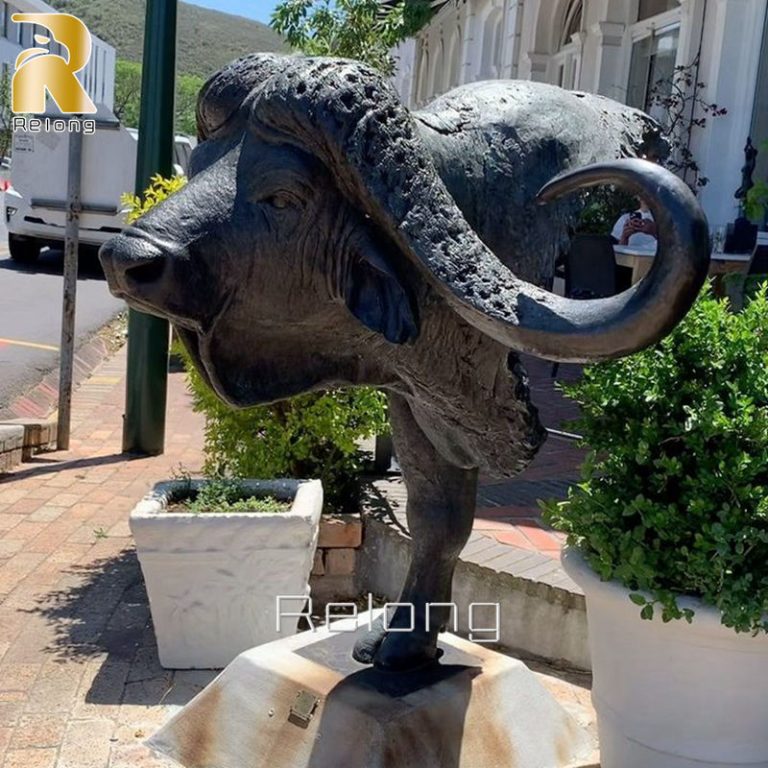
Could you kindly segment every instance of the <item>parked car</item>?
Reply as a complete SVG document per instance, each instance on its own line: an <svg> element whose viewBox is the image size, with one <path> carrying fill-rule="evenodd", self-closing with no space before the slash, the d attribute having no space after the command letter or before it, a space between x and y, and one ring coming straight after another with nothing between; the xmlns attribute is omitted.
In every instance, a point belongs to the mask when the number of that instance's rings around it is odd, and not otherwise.
<svg viewBox="0 0 768 768"><path fill-rule="evenodd" d="M19 262L33 263L44 246L63 248L66 220L68 153L68 135L61 133L30 133L17 131L14 135L13 162L10 187L5 190L4 212L11 258ZM123 126L115 119L96 120L96 132L83 135L83 144L79 241L84 245L98 247L124 227L124 213L120 200L123 193L134 189L138 136L138 131ZM185 174L195 139L179 135L174 140L174 172Z"/></svg>

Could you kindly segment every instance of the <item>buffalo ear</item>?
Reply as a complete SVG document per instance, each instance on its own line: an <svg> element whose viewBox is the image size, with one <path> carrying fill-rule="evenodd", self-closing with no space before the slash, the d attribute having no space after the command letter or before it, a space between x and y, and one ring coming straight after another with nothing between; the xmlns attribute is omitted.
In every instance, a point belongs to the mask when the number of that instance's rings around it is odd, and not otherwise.
<svg viewBox="0 0 768 768"><path fill-rule="evenodd" d="M381 247L373 243L372 237L368 234L352 257L352 262L346 277L344 300L351 313L366 327L381 334L391 343L402 344L415 339L419 333L418 321L409 294L390 265Z"/></svg>

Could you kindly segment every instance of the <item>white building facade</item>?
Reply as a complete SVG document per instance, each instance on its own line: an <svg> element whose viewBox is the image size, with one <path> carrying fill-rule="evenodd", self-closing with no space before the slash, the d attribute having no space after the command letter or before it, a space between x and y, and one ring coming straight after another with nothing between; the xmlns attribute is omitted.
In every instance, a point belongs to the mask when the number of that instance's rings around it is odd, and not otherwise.
<svg viewBox="0 0 768 768"><path fill-rule="evenodd" d="M30 24L20 24L12 21L12 15L16 13L56 13L55 9L40 0L15 0L11 3L0 0L0 65L4 76L13 75L16 58L21 51L33 45L33 34L43 32L40 28L36 29ZM92 43L91 55L88 63L78 76L95 105L101 110L106 107L111 113L114 103L114 90L116 53L114 48L94 35L91 35ZM57 43L51 43L51 52L62 54L62 47Z"/></svg>
<svg viewBox="0 0 768 768"><path fill-rule="evenodd" d="M698 94L703 100L726 108L729 114L708 120L705 128L693 130L690 150L710 182L699 195L713 227L735 219L738 205L732 193L740 186L746 139L750 135L756 146L768 139L768 0L457 0L440 5L428 26L397 50L398 71L394 79L403 99L410 107L418 107L458 85L489 79L523 79L552 83L566 88L598 93L654 113L650 91L658 80L671 76L675 67L699 61L697 80L705 84ZM768 151L761 151L755 179L768 177Z"/></svg>

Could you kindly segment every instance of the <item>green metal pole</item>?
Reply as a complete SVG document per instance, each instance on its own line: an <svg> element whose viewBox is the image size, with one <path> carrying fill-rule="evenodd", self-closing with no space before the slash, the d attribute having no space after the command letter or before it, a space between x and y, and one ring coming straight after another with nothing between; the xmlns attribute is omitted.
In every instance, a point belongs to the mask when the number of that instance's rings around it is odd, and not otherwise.
<svg viewBox="0 0 768 768"><path fill-rule="evenodd" d="M135 193L141 194L149 184L152 174L171 176L173 168L177 0L147 0L142 71L142 83ZM168 322L130 309L128 325L128 349L125 417L123 431L123 451L159 455L164 449L169 333Z"/></svg>

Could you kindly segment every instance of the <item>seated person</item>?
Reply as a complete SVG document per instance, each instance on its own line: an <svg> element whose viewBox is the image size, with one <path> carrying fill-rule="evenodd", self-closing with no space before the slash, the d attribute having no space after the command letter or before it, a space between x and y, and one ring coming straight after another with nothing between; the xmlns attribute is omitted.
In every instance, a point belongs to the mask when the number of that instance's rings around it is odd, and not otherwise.
<svg viewBox="0 0 768 768"><path fill-rule="evenodd" d="M655 248L657 244L656 235L656 226L651 213L644 201L638 199L639 206L637 210L622 215L615 223L611 235L616 243L620 245L627 245L640 248L649 249Z"/></svg>

